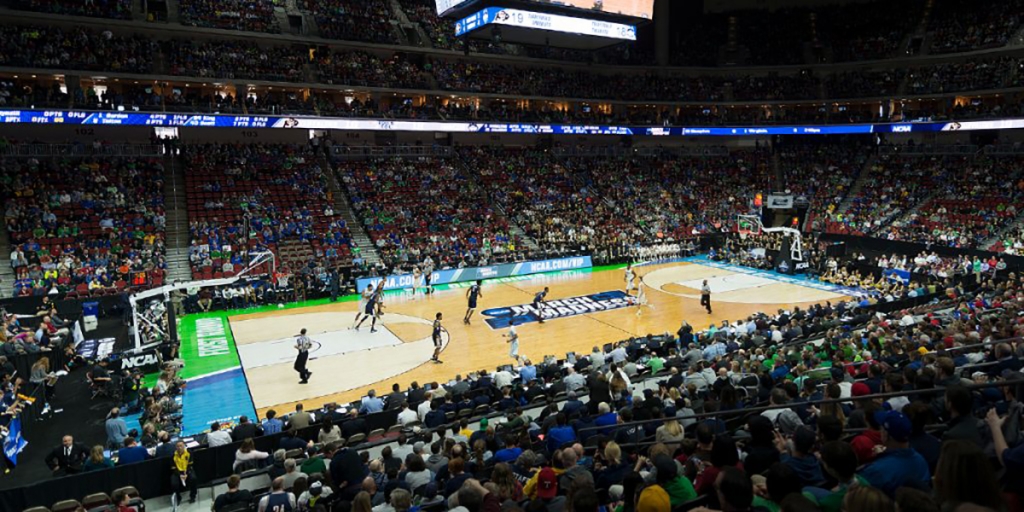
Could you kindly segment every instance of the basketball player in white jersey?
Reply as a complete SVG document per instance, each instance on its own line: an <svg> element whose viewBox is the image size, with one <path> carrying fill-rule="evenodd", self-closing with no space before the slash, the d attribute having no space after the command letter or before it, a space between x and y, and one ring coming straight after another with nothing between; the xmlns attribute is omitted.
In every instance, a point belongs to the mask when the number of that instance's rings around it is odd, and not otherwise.
<svg viewBox="0 0 1024 512"><path fill-rule="evenodd" d="M648 306L654 308L654 304L649 304L646 294L646 286L643 280L640 279L637 286L638 294L636 298L637 310L636 315L640 317L643 306Z"/></svg>
<svg viewBox="0 0 1024 512"><path fill-rule="evenodd" d="M634 283L636 275L631 263L628 263L625 270L625 274L624 278L626 283L625 292L628 296L635 286Z"/></svg>
<svg viewBox="0 0 1024 512"><path fill-rule="evenodd" d="M509 356L515 360L518 365L519 359L519 338L512 318L510 318L509 325L509 333L501 335L507 338L507 341L510 345Z"/></svg>
<svg viewBox="0 0 1024 512"><path fill-rule="evenodd" d="M368 284L365 290L361 293L358 305L357 313L353 324L350 329L354 328L359 322L360 318L364 313L367 303L373 295L374 292L372 284Z"/></svg>
<svg viewBox="0 0 1024 512"><path fill-rule="evenodd" d="M415 266L413 273L413 291L414 297L422 285L423 274L418 266Z"/></svg>

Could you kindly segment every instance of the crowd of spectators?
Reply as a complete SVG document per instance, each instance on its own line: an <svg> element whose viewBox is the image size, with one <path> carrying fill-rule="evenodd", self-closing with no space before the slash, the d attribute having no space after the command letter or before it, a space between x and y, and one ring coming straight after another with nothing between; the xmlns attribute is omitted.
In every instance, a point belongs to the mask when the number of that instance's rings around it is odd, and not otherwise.
<svg viewBox="0 0 1024 512"><path fill-rule="evenodd" d="M978 9L967 3L952 1L944 1L936 2L929 18L929 29L932 33L931 53L948 53L963 52L1005 46L1021 25L1021 14L1024 10L1024 2L1017 0L1007 1L986 3L984 9Z"/></svg>
<svg viewBox="0 0 1024 512"><path fill-rule="evenodd" d="M350 233L345 221L333 209L333 197L318 153L309 146L263 144L203 145L185 146L182 150L185 159L190 241L189 255L194 277L198 279L233 275L249 264L253 253L267 250L276 251L284 241L295 241L308 247L308 259L335 264L350 261ZM281 273L297 272L302 268L284 268Z"/></svg>
<svg viewBox="0 0 1024 512"><path fill-rule="evenodd" d="M454 158L385 158L369 160L341 160L336 163L336 170L341 181L347 189L354 212L362 221L388 268L407 269L429 259L439 268L462 266L482 266L499 260L512 258L525 249L511 232L509 222L488 198L487 179L478 179L477 173L487 172L476 168L472 174Z"/></svg>
<svg viewBox="0 0 1024 512"><path fill-rule="evenodd" d="M17 8L52 14L94 17L125 20L132 18L132 0L16 0L14 4Z"/></svg>
<svg viewBox="0 0 1024 512"><path fill-rule="evenodd" d="M827 230L833 232L860 234L869 234L886 228L892 222L916 207L955 179L960 170L971 163L970 157L950 155L886 155L881 157L866 171L870 173L857 194L851 197L849 207L844 211L838 211L828 217Z"/></svg>
<svg viewBox="0 0 1024 512"><path fill-rule="evenodd" d="M911 68L907 81L907 92L914 94L933 94L963 91L996 89L1014 86L1020 82L1021 76L1018 71L1024 60L1011 57L997 57L988 59L980 58L958 63L945 63Z"/></svg>
<svg viewBox="0 0 1024 512"><path fill-rule="evenodd" d="M975 248L1017 219L1017 206L1024 195L1024 160L1019 156L978 156L950 170L951 174L940 178L941 188L933 199L922 205L912 215L893 223L882 232L881 236L896 240L911 241L954 247Z"/></svg>
<svg viewBox="0 0 1024 512"><path fill-rule="evenodd" d="M735 78L730 80L733 98L738 101L767 100L820 99L821 91L820 81L810 71L804 71L794 75L781 75L774 73L763 75L749 75Z"/></svg>
<svg viewBox="0 0 1024 512"><path fill-rule="evenodd" d="M823 219L836 212L839 206L850 191L863 167L868 155L868 151L856 141L845 143L817 143L813 141L798 142L776 148L783 181L776 189L807 198L808 210L805 225L813 231L820 231Z"/></svg>
<svg viewBox="0 0 1024 512"><path fill-rule="evenodd" d="M166 223L163 192L163 167L159 160L123 158L56 158L44 160L31 159L7 162L0 168L0 183L5 199L5 224L13 249L11 258L15 273L14 292L18 296L66 294L86 296L162 284L165 266L164 233ZM91 176L89 180L78 179L84 174Z"/></svg>
<svg viewBox="0 0 1024 512"><path fill-rule="evenodd" d="M425 77L422 69L401 54L394 54L386 58L382 58L370 53L358 51L334 51L329 54L316 57L316 68L319 74L319 81L323 83L343 85L403 89L430 89L429 81Z"/></svg>
<svg viewBox="0 0 1024 512"><path fill-rule="evenodd" d="M483 92L520 96L529 95L556 97L607 99L711 101L723 99L719 88L724 79L718 77L707 78L663 74L650 72L641 74L616 74L610 75L585 71L554 68L525 68L511 65L463 60L451 60L431 59L426 69L433 74L442 89L454 91Z"/></svg>
<svg viewBox="0 0 1024 512"><path fill-rule="evenodd" d="M840 72L829 75L825 82L824 86L829 98L842 99L864 97L890 97L898 93L901 85L906 78L906 71L901 69L895 70L873 71Z"/></svg>
<svg viewBox="0 0 1024 512"><path fill-rule="evenodd" d="M393 25L396 15L392 12L390 1L384 0L297 0L298 5L313 14L320 36L325 38L387 44L397 43Z"/></svg>
<svg viewBox="0 0 1024 512"><path fill-rule="evenodd" d="M603 183L595 183L590 178L590 165L598 163L597 159L589 158L584 161L569 162L555 158L541 150L481 148L469 148L459 153L469 168L477 170L489 193L489 198L502 208L531 238L544 247L549 249L590 248L630 244L640 238L643 232L641 227L630 223L626 212L610 198L602 198L601 191L606 189ZM610 180L622 180L624 175L605 177ZM601 172L596 170L594 176L601 176Z"/></svg>
<svg viewBox="0 0 1024 512"><path fill-rule="evenodd" d="M179 0L180 16L182 24L200 27L247 31L270 33L279 33L280 29L274 10L275 0Z"/></svg>
<svg viewBox="0 0 1024 512"><path fill-rule="evenodd" d="M262 47L247 42L237 41L202 42L196 41L172 40L168 45L166 55L169 73L173 75L231 79L236 78L246 78L279 81L307 82L305 67L309 60L308 49L274 45Z"/></svg>
<svg viewBox="0 0 1024 512"><path fill-rule="evenodd" d="M894 4L887 3L883 6L881 1L865 3L853 3L830 6L817 11L816 30L817 42L831 50L831 61L841 62L883 59L893 57L909 32L915 29L924 12L925 0L908 0Z"/></svg>
<svg viewBox="0 0 1024 512"><path fill-rule="evenodd" d="M83 27L65 28L57 26L5 25L0 26L0 66L38 68L48 68L141 73L152 73L152 58L157 52L157 44L154 40L139 36L127 36L115 35L107 30L101 31Z"/></svg>

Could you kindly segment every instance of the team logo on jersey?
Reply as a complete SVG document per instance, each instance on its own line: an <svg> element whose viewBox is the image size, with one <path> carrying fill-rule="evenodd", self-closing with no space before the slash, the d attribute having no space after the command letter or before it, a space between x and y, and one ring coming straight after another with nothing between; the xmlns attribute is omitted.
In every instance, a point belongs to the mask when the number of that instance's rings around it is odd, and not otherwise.
<svg viewBox="0 0 1024 512"><path fill-rule="evenodd" d="M515 325L537 322L543 317L544 321L625 308L634 304L631 299L624 291L609 291L591 295L554 300L550 300L542 304L539 311L532 303L489 309L482 312L488 325L493 329L503 329Z"/></svg>

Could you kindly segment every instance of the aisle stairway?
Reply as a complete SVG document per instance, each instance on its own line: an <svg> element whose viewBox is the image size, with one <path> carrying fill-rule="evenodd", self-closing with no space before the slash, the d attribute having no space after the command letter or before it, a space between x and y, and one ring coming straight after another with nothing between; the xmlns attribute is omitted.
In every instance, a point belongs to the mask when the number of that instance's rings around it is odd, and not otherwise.
<svg viewBox="0 0 1024 512"><path fill-rule="evenodd" d="M328 158L320 157L322 166L326 171L329 186L334 198L333 208L345 221L350 231L353 243L359 252L368 265L376 265L381 261L375 245L363 228L362 222L355 215L348 200L347 192L339 182L336 174Z"/></svg>
<svg viewBox="0 0 1024 512"><path fill-rule="evenodd" d="M184 166L181 160L172 156L167 156L164 160L165 173L164 182L164 190L166 214L166 239L165 243L167 254L167 282L192 280L188 257L189 237L185 193Z"/></svg>
<svg viewBox="0 0 1024 512"><path fill-rule="evenodd" d="M15 279L9 256L12 250L7 230L6 228L0 228L0 298L5 298L13 295L13 288ZM4 204L0 204L0 208L4 208Z"/></svg>

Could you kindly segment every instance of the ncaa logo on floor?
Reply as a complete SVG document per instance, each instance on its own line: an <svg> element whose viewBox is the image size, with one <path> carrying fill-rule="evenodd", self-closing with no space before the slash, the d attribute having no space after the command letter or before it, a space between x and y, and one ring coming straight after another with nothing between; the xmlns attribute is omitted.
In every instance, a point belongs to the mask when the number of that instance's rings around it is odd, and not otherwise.
<svg viewBox="0 0 1024 512"><path fill-rule="evenodd" d="M629 297L624 291L609 291L596 294L548 301L541 305L540 311L531 303L484 310L481 315L488 317L485 321L493 329L499 329L508 328L511 324L520 325L539 321L542 314L545 321L553 319L565 318L580 315L625 308L632 305Z"/></svg>

